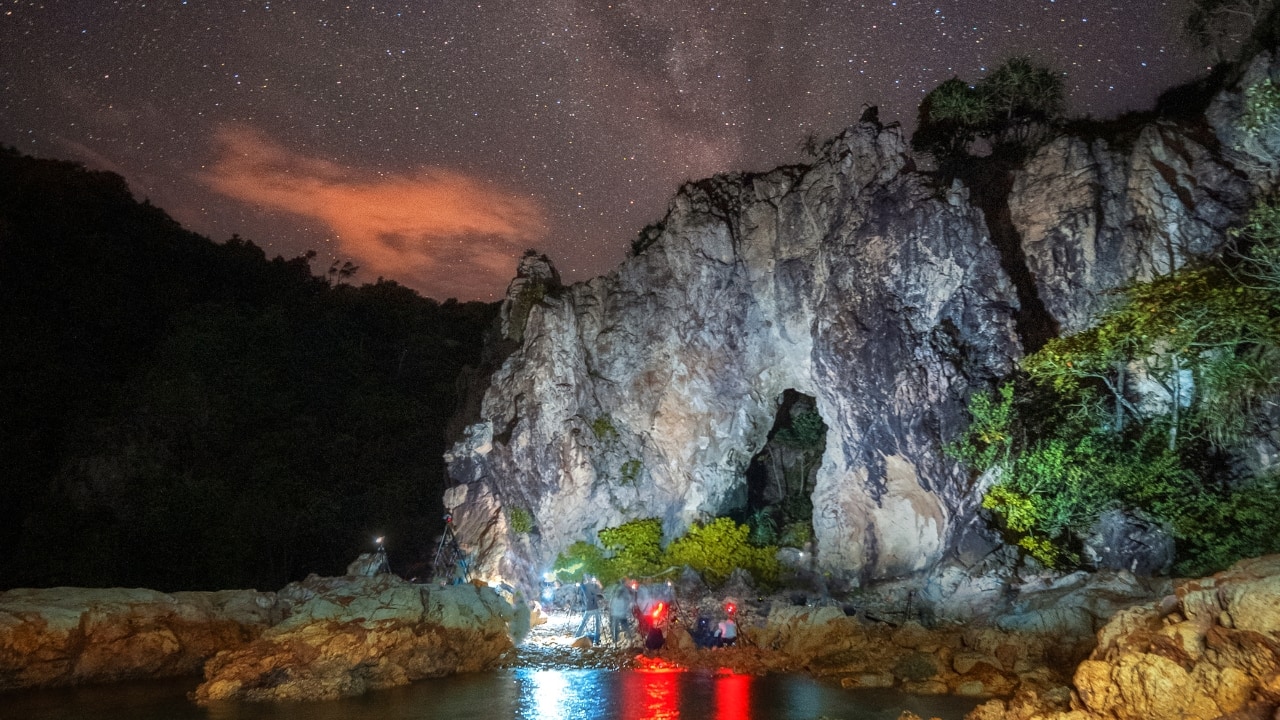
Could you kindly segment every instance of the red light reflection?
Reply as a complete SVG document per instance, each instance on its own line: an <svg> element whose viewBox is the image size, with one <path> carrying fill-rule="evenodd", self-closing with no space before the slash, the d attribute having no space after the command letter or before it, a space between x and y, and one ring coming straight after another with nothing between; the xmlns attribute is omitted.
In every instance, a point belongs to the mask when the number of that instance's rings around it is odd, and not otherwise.
<svg viewBox="0 0 1280 720"><path fill-rule="evenodd" d="M750 716L750 686L753 676L722 671L715 676L716 711L715 720L747 720Z"/></svg>
<svg viewBox="0 0 1280 720"><path fill-rule="evenodd" d="M673 667L655 667L624 674L622 692L622 719L627 720L679 720L680 688L681 670Z"/></svg>

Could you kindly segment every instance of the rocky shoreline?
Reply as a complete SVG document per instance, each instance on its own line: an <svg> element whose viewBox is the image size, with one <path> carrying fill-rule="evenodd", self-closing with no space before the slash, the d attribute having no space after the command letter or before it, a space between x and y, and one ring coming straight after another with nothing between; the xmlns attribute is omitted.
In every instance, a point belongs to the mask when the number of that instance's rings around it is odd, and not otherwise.
<svg viewBox="0 0 1280 720"><path fill-rule="evenodd" d="M744 673L804 672L854 688L895 688L914 694L949 694L983 700L969 720L1082 720L1272 718L1280 707L1280 555L1243 561L1209 578L1146 586L1122 573L1060 579L999 615L966 625L922 616L886 622L887 605L861 605L783 595L752 597L742 587L680 598L679 623L718 612L726 592L735 592L742 638L735 648L699 650L681 623L670 627L662 650L645 653L634 637L617 646L575 641L576 615L542 616L522 644L529 620L492 589L470 585L443 587L412 584L390 575L311 578L274 593L239 591L164 594L149 590L56 588L0 592L0 690L63 686L204 673L204 681L192 696L198 702L333 699L453 673L514 666L627 668L654 664L695 668L729 668ZM1095 634L1080 618L1116 609Z"/></svg>
<svg viewBox="0 0 1280 720"><path fill-rule="evenodd" d="M205 674L193 698L200 703L230 700L332 699L405 684L421 678L489 669L513 649L510 631L523 622L514 608L490 588L467 585L448 587L414 585L391 575L324 578L314 576L276 592L238 591L164 593L143 589L97 589L75 588L23 589L0 592L0 691L81 685Z"/></svg>

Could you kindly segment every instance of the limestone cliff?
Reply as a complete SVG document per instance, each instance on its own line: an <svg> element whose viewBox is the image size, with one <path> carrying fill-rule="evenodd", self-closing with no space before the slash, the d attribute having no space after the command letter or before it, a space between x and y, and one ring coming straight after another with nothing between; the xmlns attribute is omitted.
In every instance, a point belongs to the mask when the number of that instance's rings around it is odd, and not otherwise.
<svg viewBox="0 0 1280 720"><path fill-rule="evenodd" d="M641 236L647 246L608 275L565 288L538 256L525 257L504 309L504 334L517 348L492 376L479 416L446 457L456 486L445 494L462 543L475 553L477 574L527 582L571 542L632 518L658 516L672 535L698 519L744 509L746 463L764 444L785 390L811 395L827 429L825 451L812 493L812 518L819 568L849 579L876 580L928 571L971 542L981 490L941 449L963 426L968 395L1012 370L1024 350L1014 322L1019 296L1010 280L1008 243L993 243L987 220L960 184L941 192L916 168L900 130L865 121L830 141L810 167L783 167L765 174L720 176L682 186L662 224ZM1016 233L1014 265L1057 329L1080 329L1111 289L1218 249L1256 191L1273 183L1277 143L1239 143L1240 90L1223 92L1197 128L1154 122L1127 148L1067 136L1047 145L1014 175L1000 231ZM1263 57L1244 82L1280 75ZM528 511L533 531L513 533L510 518Z"/></svg>

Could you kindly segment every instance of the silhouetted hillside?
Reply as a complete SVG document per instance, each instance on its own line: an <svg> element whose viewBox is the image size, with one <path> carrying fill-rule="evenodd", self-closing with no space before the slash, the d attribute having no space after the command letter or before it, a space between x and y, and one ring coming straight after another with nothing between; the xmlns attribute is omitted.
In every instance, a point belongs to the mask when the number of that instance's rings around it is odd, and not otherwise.
<svg viewBox="0 0 1280 720"><path fill-rule="evenodd" d="M0 547L0 587L65 584L147 586L167 590L251 586L273 589L308 572L335 573L385 532L397 571L429 561L440 519L445 421L452 412L459 369L479 362L482 337L495 315L496 305L428 300L393 282L334 287L311 274L306 258L268 260L260 247L237 238L222 245L184 230L160 209L134 201L121 177L0 149L0 316L6 335L0 346Z"/></svg>

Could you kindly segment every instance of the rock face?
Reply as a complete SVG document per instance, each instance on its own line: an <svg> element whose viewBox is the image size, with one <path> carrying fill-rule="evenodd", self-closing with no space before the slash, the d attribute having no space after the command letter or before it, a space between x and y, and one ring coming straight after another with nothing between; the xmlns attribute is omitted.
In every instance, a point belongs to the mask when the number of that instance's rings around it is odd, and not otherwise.
<svg viewBox="0 0 1280 720"><path fill-rule="evenodd" d="M1244 561L1208 579L1189 582L1177 588L1177 595L1157 605L1134 608L1117 615L1099 634L1099 648L1075 672L1075 682L1080 708L1098 717L1122 720L1207 720L1240 712L1249 717L1270 717L1280 704L1280 555Z"/></svg>
<svg viewBox="0 0 1280 720"><path fill-rule="evenodd" d="M366 691L402 685L417 679L487 669L513 646L507 628L516 611L491 589L465 585L433 587L412 584L386 574L370 577L310 578L280 591L281 603L290 608L288 617L245 647L219 653L205 665L205 681L196 689L195 700L203 704L221 700L320 700L359 695Z"/></svg>
<svg viewBox="0 0 1280 720"><path fill-rule="evenodd" d="M1128 147L1066 136L1046 145L1017 172L1000 214L1001 243L992 242L986 218L960 185L939 192L918 174L899 130L864 121L828 143L812 166L781 168L765 174L723 176L682 186L661 226L645 229L640 251L607 276L566 287L541 257L525 257L503 310L503 333L515 350L493 375L476 420L446 457L455 486L446 496L462 544L475 553L478 575L528 583L572 542L636 517L660 517L668 534L681 533L692 521L745 508L747 462L763 446L785 390L811 396L828 430L811 498L818 570L861 582L921 573L956 560L981 524L976 511L981 489L941 451L963 426L968 395L1010 371L1024 350L1012 319L1020 306L1006 267L1043 308L1043 322L1062 332L1082 329L1105 300L1106 292L1217 250L1254 197L1274 185L1280 136L1243 141L1239 128L1243 104L1239 87L1217 98L1201 126L1147 125ZM1246 73L1242 86L1280 74L1268 55ZM513 510L533 518L533 532L514 534L508 522ZM1123 552L1103 563L1129 569L1132 560ZM983 558L961 559L962 570L970 573Z"/></svg>
<svg viewBox="0 0 1280 720"><path fill-rule="evenodd" d="M57 686L195 674L218 651L247 644L274 621L275 595L250 591L190 592L167 594L145 589L121 589L50 588L13 590L0 593L0 691L19 688Z"/></svg>
<svg viewBox="0 0 1280 720"><path fill-rule="evenodd" d="M495 374L482 406L482 417L448 456L452 476L465 485L446 498L463 542L478 551L477 573L527 581L569 543L635 517L661 517L668 533L682 532L692 521L746 506L745 468L764 444L784 390L793 389L813 397L829 432L814 491L814 528L823 568L856 576L885 577L927 569L951 544L957 517L971 513L977 498L966 474L940 452L959 426L969 390L1011 369L1020 352L1010 316L1017 303L978 213L959 190L940 198L912 168L901 133L865 122L835 139L815 167L716 178L682 187L654 243L608 276L565 288L525 280L551 274L526 270L508 305L522 308L529 293L538 293L522 327L507 327L507 337L522 337L522 345ZM504 510L528 509L537 528L531 535L511 536Z"/></svg>
<svg viewBox="0 0 1280 720"><path fill-rule="evenodd" d="M1044 308L1064 334L1088 328L1092 315L1106 303L1105 293L1134 280L1147 280L1183 266L1188 260L1214 252L1222 245L1225 230L1237 222L1253 201L1274 186L1280 162L1280 132L1249 134L1240 129L1245 105L1241 89L1280 76L1280 67L1270 54L1263 54L1254 61L1233 89L1219 94L1206 113L1206 127L1188 128L1161 121L1144 126L1128 148L1106 140L1063 136L1041 148L1015 176L1008 202L1011 219Z"/></svg>
<svg viewBox="0 0 1280 720"><path fill-rule="evenodd" d="M1120 612L1098 632L1096 650L1075 669L1070 711L1065 698L1016 697L1008 701L992 701L970 715L971 720L989 720L1038 717L1048 720L1209 720L1217 718L1271 718L1280 708L1280 555L1241 561L1228 570L1205 579L1186 581L1178 586L1174 595Z"/></svg>

